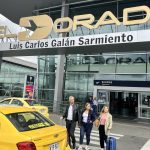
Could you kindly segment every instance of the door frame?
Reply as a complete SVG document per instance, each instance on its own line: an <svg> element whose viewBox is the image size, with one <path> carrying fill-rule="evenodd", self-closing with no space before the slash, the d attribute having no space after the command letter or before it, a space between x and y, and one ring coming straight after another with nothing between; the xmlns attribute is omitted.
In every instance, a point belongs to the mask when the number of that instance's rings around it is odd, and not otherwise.
<svg viewBox="0 0 150 150"><path fill-rule="evenodd" d="M111 90L113 93L113 91L116 92L127 92L134 93L138 93L138 106L137 110L138 110L137 118L146 119L150 119L150 118L145 118L141 117L141 106L140 108L141 104L140 106L142 95L142 93L150 92L150 88L140 87L128 87L112 86L94 86L93 96L97 97L97 90L99 90L106 91L108 94L109 97L110 95ZM110 105L110 101L108 98L108 105Z"/></svg>

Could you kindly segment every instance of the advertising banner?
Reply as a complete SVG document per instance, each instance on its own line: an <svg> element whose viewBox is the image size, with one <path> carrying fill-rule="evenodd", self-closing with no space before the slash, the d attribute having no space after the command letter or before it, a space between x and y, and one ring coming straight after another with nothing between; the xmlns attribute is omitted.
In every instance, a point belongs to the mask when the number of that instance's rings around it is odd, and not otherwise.
<svg viewBox="0 0 150 150"><path fill-rule="evenodd" d="M34 95L35 81L35 77L34 76L26 75L25 79L24 88L24 93L23 97L26 98L28 98L33 99Z"/></svg>

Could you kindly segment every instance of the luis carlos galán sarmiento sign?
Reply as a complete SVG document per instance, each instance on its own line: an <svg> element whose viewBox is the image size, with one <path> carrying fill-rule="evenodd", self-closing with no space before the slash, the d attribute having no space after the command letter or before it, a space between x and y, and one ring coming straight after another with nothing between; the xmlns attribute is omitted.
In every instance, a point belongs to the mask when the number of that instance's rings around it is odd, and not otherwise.
<svg viewBox="0 0 150 150"><path fill-rule="evenodd" d="M88 29L89 30L96 29L102 26L114 24L114 25L119 26L123 25L126 26L141 24L147 23L150 19L150 8L146 6L140 6L136 7L126 8L123 11L123 22L120 22L114 14L110 11L108 11L104 12L102 16L101 15L99 19L94 25L95 19L95 17L91 14L78 15L73 17L73 19L69 18L70 17L59 18L54 21L53 21L51 17L46 15L34 16L21 18L20 21L19 25L22 27L26 28L26 29L31 27L31 22L35 24L37 28L33 31L29 30L18 32L17 37L18 41L14 42L6 42L8 43L2 42L0 45L0 50L5 50L26 49L49 48L65 47L82 46L94 45L113 44L124 43L135 42L150 41L150 30L145 30L126 32L121 32L106 34L101 34L82 36L71 37L59 38L54 38L50 39L48 38L52 31L58 33L67 33L71 31L76 31L79 26L83 26L83 27ZM144 18L140 19L129 19L129 14L136 12L144 12L145 14ZM63 23L67 24L68 25L60 28L59 25ZM109 18L111 19L106 19ZM7 39L7 34L6 37Z"/></svg>

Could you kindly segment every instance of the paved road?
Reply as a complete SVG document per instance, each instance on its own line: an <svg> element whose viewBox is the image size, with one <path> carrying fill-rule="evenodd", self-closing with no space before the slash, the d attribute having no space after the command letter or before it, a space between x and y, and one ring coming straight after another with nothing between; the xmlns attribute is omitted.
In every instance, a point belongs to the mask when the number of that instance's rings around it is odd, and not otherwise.
<svg viewBox="0 0 150 150"><path fill-rule="evenodd" d="M113 136L117 139L117 150L150 150L150 123L145 123L137 122L126 120L127 121L119 120L115 120L113 124L112 135ZM99 146L98 131L96 127L93 127L93 129L91 137L91 149L94 150L98 150L100 149ZM65 125L65 121L60 121L60 116L56 115L51 115L52 120L58 124L62 125L63 126ZM77 140L78 142L79 140L79 128L77 128L75 133Z"/></svg>
<svg viewBox="0 0 150 150"><path fill-rule="evenodd" d="M124 135L125 136L121 139L120 140L117 144L118 150L141 150L141 149L146 142L150 139L150 124L144 124L146 123L141 124L132 122L133 123L127 122L129 123L119 122L115 122L113 126L112 132L116 132Z"/></svg>
<svg viewBox="0 0 150 150"><path fill-rule="evenodd" d="M141 149L142 150L150 150L150 138L146 143Z"/></svg>
<svg viewBox="0 0 150 150"><path fill-rule="evenodd" d="M91 140L90 144L92 149L94 149L94 150L99 148L100 147L99 144L100 146L99 138L99 134L98 130L92 130L91 136ZM118 140L119 140L125 136L120 134L111 133L111 135L109 136L116 138ZM76 139L79 144L80 130L79 128L76 128L75 133ZM84 139L84 144L86 142Z"/></svg>

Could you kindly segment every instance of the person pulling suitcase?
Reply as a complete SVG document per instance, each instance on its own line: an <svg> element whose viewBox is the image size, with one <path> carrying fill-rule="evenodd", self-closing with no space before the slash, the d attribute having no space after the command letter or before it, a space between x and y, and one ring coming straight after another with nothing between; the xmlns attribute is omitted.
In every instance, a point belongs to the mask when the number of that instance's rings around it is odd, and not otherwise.
<svg viewBox="0 0 150 150"><path fill-rule="evenodd" d="M112 128L112 116L109 112L109 108L108 106L104 106L102 109L100 114L96 122L96 126L98 127L99 132L100 144L101 150L104 150L104 143L108 144L107 139L108 141L108 137L110 133L110 131Z"/></svg>

